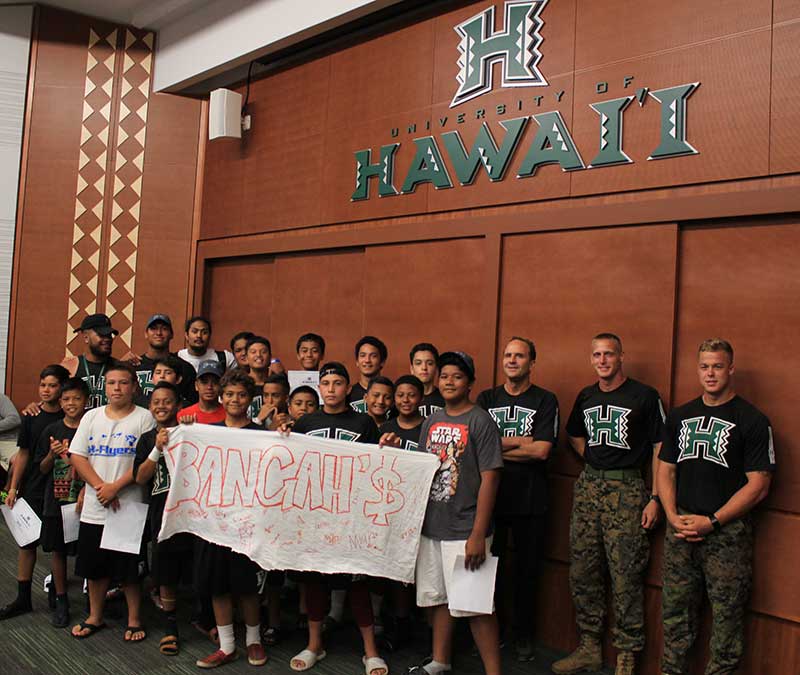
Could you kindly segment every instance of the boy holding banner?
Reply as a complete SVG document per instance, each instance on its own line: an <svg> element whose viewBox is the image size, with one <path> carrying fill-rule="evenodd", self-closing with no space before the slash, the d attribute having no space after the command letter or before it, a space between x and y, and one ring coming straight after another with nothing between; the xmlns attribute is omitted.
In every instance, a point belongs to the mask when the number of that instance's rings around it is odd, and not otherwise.
<svg viewBox="0 0 800 675"><path fill-rule="evenodd" d="M79 476L86 482L85 499L81 514L76 573L88 580L90 612L86 620L73 627L72 634L77 638L87 638L104 627L103 618L107 590L112 579L121 582L128 609L128 623L124 635L125 642L138 642L147 636L140 619L141 588L138 576L139 558L137 554L101 548L108 509L118 510L121 502L143 502L142 490L133 482L133 466L136 444L141 435L154 427L155 423L149 411L135 405L133 401L138 389L138 378L132 366L123 362L116 362L109 365L105 373L105 394L109 404L86 412L70 445L71 461Z"/></svg>
<svg viewBox="0 0 800 675"><path fill-rule="evenodd" d="M168 428L176 426L180 395L176 386L168 382L158 382L151 395L149 408L158 426L143 434L137 444L132 474L137 484L147 486L147 491L150 496L149 517L151 535L155 542L161 529L163 513L171 482L169 473L163 453L169 440ZM182 577L186 581L191 578L193 558L192 552L195 539L190 533L178 533L164 541L157 541L154 547L154 580L158 587L165 620L165 633L159 644L160 653L167 655L176 655L179 650L179 643L176 610L177 585Z"/></svg>
<svg viewBox="0 0 800 675"><path fill-rule="evenodd" d="M411 451L418 450L421 427L424 420L420 412L422 402L424 395L424 386L421 380L413 375L403 375L394 382L394 405L399 415L380 426L381 435L380 444L392 446ZM394 652L409 644L411 640L411 615L414 604L414 585L400 583L395 581L387 581L394 604L395 618L394 624L384 637L387 644Z"/></svg>
<svg viewBox="0 0 800 675"><path fill-rule="evenodd" d="M477 570L485 561L491 547L492 533L492 514L503 465L501 438L497 427L489 414L470 401L470 390L475 378L474 362L470 356L461 352L445 352L439 359L439 387L445 402L445 409L433 413L422 425L420 441L425 451L437 455L441 463L432 483L422 531L416 569L417 605L432 608L433 648L432 660L409 670L409 675L434 675L451 672L453 617L470 617L470 627L487 675L500 675L501 668L497 620L494 613L480 614L448 608L448 598L457 557L462 556L467 570Z"/></svg>
<svg viewBox="0 0 800 675"><path fill-rule="evenodd" d="M77 544L75 540L65 543L65 534L62 516L62 507L77 504L77 513L80 514L84 493L84 484L75 473L69 458L69 446L76 433L90 396L89 387L83 379L74 376L63 385L60 402L65 418L48 426L40 436L37 446L36 457L41 473L47 477L47 485L44 497L41 539L43 551L51 553L52 582L55 588L55 606L51 622L54 627L64 628L69 624L70 618L67 590L67 556L77 554Z"/></svg>
<svg viewBox="0 0 800 675"><path fill-rule="evenodd" d="M295 422L294 431L312 436L374 444L379 441L379 430L368 414L357 412L348 405L347 398L349 374L345 366L338 362L327 362L320 370L320 391L323 401L323 409L307 414ZM322 627L325 616L326 594L325 576L313 572L305 575L309 639L308 646L290 660L290 667L296 671L308 670L326 656L322 638ZM375 639L374 618L367 579L362 577L351 580L348 591L352 612L361 633L365 654L363 658L367 675L388 675L388 665L379 655ZM281 433L289 433L289 424L281 427Z"/></svg>
<svg viewBox="0 0 800 675"><path fill-rule="evenodd" d="M260 636L260 608L257 578L259 566L245 555L233 551L229 548L202 540L197 550L198 559L198 588L210 591L219 640L219 649L195 663L202 668L214 668L234 661L237 657L234 635L233 617L234 613L232 594L236 594L246 627L246 641L248 664L255 666L263 665L267 660ZM261 430L260 426L251 422L248 415L256 389L254 379L236 368L225 373L220 382L222 405L225 411L225 420L214 425L240 429Z"/></svg>

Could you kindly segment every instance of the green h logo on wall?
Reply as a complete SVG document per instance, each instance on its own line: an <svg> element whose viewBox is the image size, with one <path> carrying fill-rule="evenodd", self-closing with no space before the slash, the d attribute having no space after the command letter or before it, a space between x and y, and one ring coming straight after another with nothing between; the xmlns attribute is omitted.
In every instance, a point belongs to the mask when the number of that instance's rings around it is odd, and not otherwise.
<svg viewBox="0 0 800 675"><path fill-rule="evenodd" d="M593 446L603 444L613 447L624 449L630 449L628 442L628 417L631 410L612 405L604 406L600 405L584 410L584 418L588 445Z"/></svg>
<svg viewBox="0 0 800 675"><path fill-rule="evenodd" d="M450 105L451 108L492 90L492 63L499 61L503 63L502 87L527 86L547 86L546 82L537 65L541 58L539 47L542 41L539 31L543 23L539 16L548 0L507 0L505 4L505 17L504 26L500 31L494 32L494 10L493 6L463 22L454 29L460 37L457 81L460 85Z"/></svg>
<svg viewBox="0 0 800 675"><path fill-rule="evenodd" d="M679 455L678 462L691 459L702 458L727 468L728 466L725 456L731 430L737 425L711 416L707 422L705 416L682 420L678 438Z"/></svg>

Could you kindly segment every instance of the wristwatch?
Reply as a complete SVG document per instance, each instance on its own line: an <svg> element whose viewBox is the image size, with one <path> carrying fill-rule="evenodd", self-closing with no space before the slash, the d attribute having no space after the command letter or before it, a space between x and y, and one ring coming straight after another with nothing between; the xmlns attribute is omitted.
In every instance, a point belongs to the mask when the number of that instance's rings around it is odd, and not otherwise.
<svg viewBox="0 0 800 675"><path fill-rule="evenodd" d="M649 500L655 502L660 506L662 504L659 496L655 494L651 494Z"/></svg>
<svg viewBox="0 0 800 675"><path fill-rule="evenodd" d="M717 518L715 514L713 514L709 516L710 521L712 525L713 531L719 531L721 528L721 524Z"/></svg>

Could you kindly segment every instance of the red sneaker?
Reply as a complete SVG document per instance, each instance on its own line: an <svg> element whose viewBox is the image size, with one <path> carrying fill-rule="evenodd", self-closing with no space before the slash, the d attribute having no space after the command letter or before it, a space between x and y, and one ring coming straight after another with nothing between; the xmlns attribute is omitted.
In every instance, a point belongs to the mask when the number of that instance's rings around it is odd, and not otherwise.
<svg viewBox="0 0 800 675"><path fill-rule="evenodd" d="M234 661L239 657L236 651L235 651L230 654L227 654L220 649L206 657L196 661L196 665L201 668L209 669L218 667Z"/></svg>
<svg viewBox="0 0 800 675"><path fill-rule="evenodd" d="M261 643L254 643L247 646L247 651L248 663L252 666L262 666L267 662L268 658L264 648Z"/></svg>

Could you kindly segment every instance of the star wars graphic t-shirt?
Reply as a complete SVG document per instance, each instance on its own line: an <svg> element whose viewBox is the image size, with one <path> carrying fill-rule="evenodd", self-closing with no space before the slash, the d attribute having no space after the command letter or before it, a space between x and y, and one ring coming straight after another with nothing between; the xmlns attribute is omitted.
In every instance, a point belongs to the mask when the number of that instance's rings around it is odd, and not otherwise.
<svg viewBox="0 0 800 675"><path fill-rule="evenodd" d="M760 471L774 472L776 467L772 430L768 418L742 398L736 396L720 406L706 406L701 396L671 411L665 425L662 447L659 456L662 461L676 465L676 500L679 508L691 513L710 516L718 510L747 482L746 473Z"/></svg>
<svg viewBox="0 0 800 675"><path fill-rule="evenodd" d="M423 451L436 455L440 461L440 465L433 479L421 534L436 540L460 540L468 538L472 530L477 508L478 494L481 482L481 472L503 468L501 438L496 425L488 413L477 406L473 406L469 411L452 417L444 410L438 411L426 419L421 428L420 439Z"/></svg>
<svg viewBox="0 0 800 675"><path fill-rule="evenodd" d="M394 433L400 438L402 443L400 449L415 451L419 450L419 439L422 426L422 421L415 427L409 429L400 426L398 419L395 418L381 425L380 430L381 434L388 433Z"/></svg>
<svg viewBox="0 0 800 675"><path fill-rule="evenodd" d="M601 391L598 382L585 388L578 394L566 427L569 436L586 438L585 460L593 469L604 470L642 468L652 458L652 445L661 441L664 417L664 409L657 391L651 387L628 377L618 388L607 392Z"/></svg>
<svg viewBox="0 0 800 675"><path fill-rule="evenodd" d="M518 395L510 395L502 385L493 389L483 391L477 398L477 404L491 415L503 437L519 437L556 444L559 422L559 412L557 400L554 394L535 385ZM547 509L547 462L538 460L522 462L506 460L494 512L499 515L542 515Z"/></svg>
<svg viewBox="0 0 800 675"><path fill-rule="evenodd" d="M364 443L377 444L380 438L380 434L377 427L371 417L364 413L359 413L351 409L341 413L332 414L321 410L304 415L295 424L293 428L295 432L318 437Z"/></svg>
<svg viewBox="0 0 800 675"><path fill-rule="evenodd" d="M419 408L419 411L423 418L426 418L438 410L443 410L445 406L445 402L440 392L436 387L429 394L425 395Z"/></svg>

